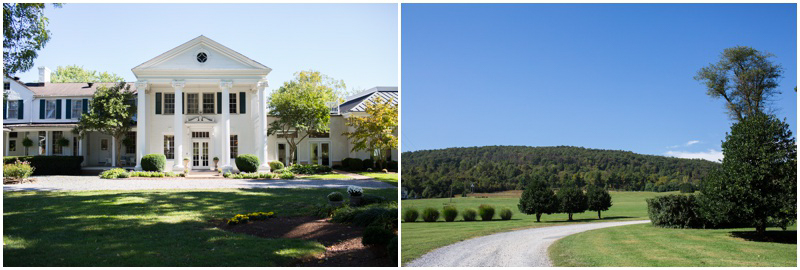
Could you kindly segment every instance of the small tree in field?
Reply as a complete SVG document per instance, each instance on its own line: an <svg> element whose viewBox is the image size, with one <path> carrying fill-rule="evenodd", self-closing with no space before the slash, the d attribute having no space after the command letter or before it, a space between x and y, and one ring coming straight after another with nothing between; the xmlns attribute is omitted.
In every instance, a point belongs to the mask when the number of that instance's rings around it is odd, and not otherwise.
<svg viewBox="0 0 800 270"><path fill-rule="evenodd" d="M90 109L88 113L82 115L73 132L78 134L82 138L88 131L96 131L110 135L118 142L116 145L116 155L114 158L119 165L119 159L121 152L122 140L132 128L133 120L137 107L133 104L135 96L126 83L122 82L109 87L103 85L99 86L93 95L89 105Z"/></svg>
<svg viewBox="0 0 800 270"><path fill-rule="evenodd" d="M582 213L586 211L588 207L587 202L587 198L583 191L571 184L558 190L557 196L559 201L559 212L566 213L568 214L568 220L572 222L574 213Z"/></svg>
<svg viewBox="0 0 800 270"><path fill-rule="evenodd" d="M598 214L598 219L602 219L601 215L601 211L607 211L612 205L612 201L611 196L607 190L598 186L594 185L589 185L587 192L588 210L592 211L596 211Z"/></svg>
<svg viewBox="0 0 800 270"><path fill-rule="evenodd" d="M353 132L345 132L341 135L347 136L353 144L351 151L367 150L371 152L378 150L381 155L379 161L382 168L386 168L385 162L391 155L391 149L397 148L398 140L394 134L397 130L398 124L398 107L392 99L384 100L378 96L375 101L367 103L365 110L368 116L362 117L349 117L345 125L355 128Z"/></svg>
<svg viewBox="0 0 800 270"><path fill-rule="evenodd" d="M797 190L797 161L796 142L787 124L771 115L757 113L746 117L734 124L722 145L724 157L721 167L713 172L703 181L701 203L704 214L715 226L742 222L754 226L759 233L763 233L771 220L783 227L796 220Z"/></svg>
<svg viewBox="0 0 800 270"><path fill-rule="evenodd" d="M527 214L536 214L536 222L540 222L540 218L542 214L551 214L558 211L558 199L553 191L542 178L536 178L528 185L521 195L518 206L520 212Z"/></svg>

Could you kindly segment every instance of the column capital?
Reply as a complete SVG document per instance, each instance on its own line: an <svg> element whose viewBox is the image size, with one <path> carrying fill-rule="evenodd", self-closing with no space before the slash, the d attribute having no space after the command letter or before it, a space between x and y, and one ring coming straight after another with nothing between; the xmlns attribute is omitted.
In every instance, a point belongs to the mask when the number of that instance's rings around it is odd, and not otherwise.
<svg viewBox="0 0 800 270"><path fill-rule="evenodd" d="M233 84L233 81L229 80L221 80L219 84L221 89L228 89L232 88Z"/></svg>
<svg viewBox="0 0 800 270"><path fill-rule="evenodd" d="M139 92L143 92L147 93L149 89L147 89L148 83L146 80L139 80L141 81L137 81L135 84L138 93Z"/></svg>
<svg viewBox="0 0 800 270"><path fill-rule="evenodd" d="M265 89L265 88L269 86L268 84L268 80L264 79L265 80L261 80L257 83L257 87L259 91L261 91Z"/></svg>
<svg viewBox="0 0 800 270"><path fill-rule="evenodd" d="M183 80L173 80L172 83L172 87L175 88L181 88L185 87L185 81Z"/></svg>

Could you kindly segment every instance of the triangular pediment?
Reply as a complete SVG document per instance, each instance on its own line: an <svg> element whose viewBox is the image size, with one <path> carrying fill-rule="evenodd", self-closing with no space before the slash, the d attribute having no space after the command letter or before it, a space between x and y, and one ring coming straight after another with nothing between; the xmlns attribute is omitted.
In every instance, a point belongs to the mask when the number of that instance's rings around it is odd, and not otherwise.
<svg viewBox="0 0 800 270"><path fill-rule="evenodd" d="M147 61L132 69L133 73L138 76L144 74L150 74L153 72L162 72L179 71L183 73L195 71L207 74L214 71L242 71L251 74L260 74L267 75L271 69L202 35Z"/></svg>

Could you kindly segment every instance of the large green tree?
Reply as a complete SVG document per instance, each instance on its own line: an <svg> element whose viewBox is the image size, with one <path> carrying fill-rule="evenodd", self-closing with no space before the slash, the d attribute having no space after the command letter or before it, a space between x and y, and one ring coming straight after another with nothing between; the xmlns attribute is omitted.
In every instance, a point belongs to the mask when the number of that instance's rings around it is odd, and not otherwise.
<svg viewBox="0 0 800 270"><path fill-rule="evenodd" d="M387 161L391 154L391 149L396 149L398 146L398 139L396 135L398 124L398 107L392 99L384 100L379 97L374 101L367 102L365 110L367 116L354 116L347 119L346 125L353 128L353 132L345 132L341 134L347 136L353 145L351 151L366 150L373 153L377 150L380 154L379 162L383 165L382 168L386 168L384 161Z"/></svg>
<svg viewBox="0 0 800 270"><path fill-rule="evenodd" d="M130 86L123 82L108 87L104 85L99 86L93 95L89 105L90 109L87 114L82 115L73 132L78 134L81 138L88 132L95 131L110 135L115 138L116 144L116 156L114 157L118 165L123 140L127 134L132 129L133 123L133 117L136 113L137 108L134 103L135 99L134 92L130 90Z"/></svg>
<svg viewBox="0 0 800 270"><path fill-rule="evenodd" d="M45 3L4 3L4 17L3 26L4 30L3 51L3 74L9 75L27 71L33 67L35 58L38 56L38 51L42 49L50 39L51 34L47 27L49 23L48 18L44 16ZM61 4L53 4L54 7L61 7Z"/></svg>
<svg viewBox="0 0 800 270"><path fill-rule="evenodd" d="M758 233L763 233L771 221L775 221L783 226L796 220L797 190L797 162L796 141L786 123L771 115L760 113L747 116L740 121L733 124L722 145L724 157L720 168L713 171L702 183L702 208L712 225L725 225L735 223L745 223L755 227Z"/></svg>
<svg viewBox="0 0 800 270"><path fill-rule="evenodd" d="M706 85L708 95L716 99L725 99L729 115L736 120L741 120L747 116L766 111L769 100L772 96L780 93L777 89L779 80L783 72L781 65L773 63L769 58L775 56L769 53L761 52L751 47L737 46L723 50L719 62L702 68L694 78Z"/></svg>
<svg viewBox="0 0 800 270"><path fill-rule="evenodd" d="M114 73L104 72L100 72L93 70L88 70L76 65L70 65L65 67L60 66L59 65L55 71L51 73L51 82L58 83L88 82L120 82L125 81L124 78Z"/></svg>
<svg viewBox="0 0 800 270"><path fill-rule="evenodd" d="M607 211L612 205L612 199L610 193L605 189L599 186L595 185L589 185L586 193L588 206L588 210L592 211L596 211L598 214L598 219L602 219L601 215L601 211Z"/></svg>
<svg viewBox="0 0 800 270"><path fill-rule="evenodd" d="M572 185L567 185L567 187L563 187L557 192L557 196L559 201L559 212L566 213L568 214L568 220L572 222L574 213L582 213L586 211L588 207L587 198L582 189L575 187L573 183Z"/></svg>
<svg viewBox="0 0 800 270"><path fill-rule="evenodd" d="M330 109L326 103L335 101L335 89L344 87L344 83L333 79L317 71L302 71L295 73L294 79L285 83L278 89L270 95L268 106L271 114L278 119L269 124L268 135L278 134L284 137L290 149L289 163L293 163L296 158L297 145L312 133L329 133Z"/></svg>
<svg viewBox="0 0 800 270"><path fill-rule="evenodd" d="M544 179L537 177L525 188L520 198L518 206L520 212L527 214L536 214L536 222L540 222L540 217L544 214L551 214L558 211L558 200L553 190L549 187Z"/></svg>

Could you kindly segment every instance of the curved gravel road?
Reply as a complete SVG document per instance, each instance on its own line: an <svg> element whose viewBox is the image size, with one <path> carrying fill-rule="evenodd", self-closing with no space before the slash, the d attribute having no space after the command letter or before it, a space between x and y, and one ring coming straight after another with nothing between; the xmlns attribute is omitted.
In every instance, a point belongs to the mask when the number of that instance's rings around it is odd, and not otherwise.
<svg viewBox="0 0 800 270"><path fill-rule="evenodd" d="M102 179L97 176L35 176L36 181L32 183L16 184L3 186L3 191L58 191L113 190L141 190L164 189L226 189L273 188L345 188L350 185L355 185L364 188L396 188L395 186L375 180L342 180L334 179L328 180L284 179L266 180L238 179L188 179L182 178L142 179Z"/></svg>
<svg viewBox="0 0 800 270"><path fill-rule="evenodd" d="M649 220L639 220L637 221L603 222L526 229L489 235L463 241L434 250L407 264L406 266L417 267L540 267L553 266L547 254L548 247L557 240L569 235L595 229L626 225L649 223Z"/></svg>

